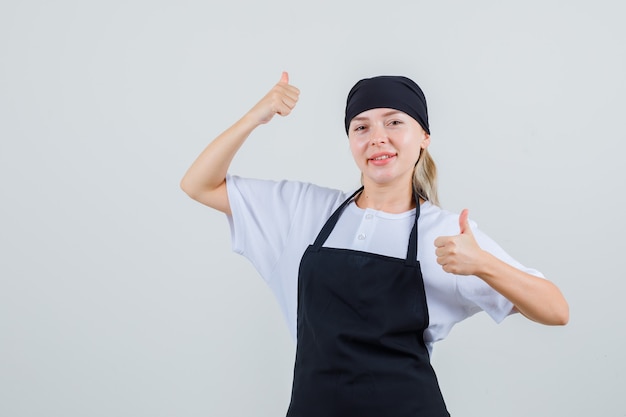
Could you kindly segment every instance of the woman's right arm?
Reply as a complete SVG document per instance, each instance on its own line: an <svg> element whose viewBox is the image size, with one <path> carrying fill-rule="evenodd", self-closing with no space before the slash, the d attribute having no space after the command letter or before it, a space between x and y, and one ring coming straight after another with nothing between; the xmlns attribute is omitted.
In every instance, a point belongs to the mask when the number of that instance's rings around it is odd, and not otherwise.
<svg viewBox="0 0 626 417"><path fill-rule="evenodd" d="M300 91L289 83L288 73L283 72L280 80L253 108L234 124L218 136L205 148L188 169L181 181L180 185L183 191L193 199L201 203L230 215L231 211L226 189L226 175L231 162L236 153L253 130L260 125L267 123L277 114L284 116L288 115L296 104Z"/></svg>

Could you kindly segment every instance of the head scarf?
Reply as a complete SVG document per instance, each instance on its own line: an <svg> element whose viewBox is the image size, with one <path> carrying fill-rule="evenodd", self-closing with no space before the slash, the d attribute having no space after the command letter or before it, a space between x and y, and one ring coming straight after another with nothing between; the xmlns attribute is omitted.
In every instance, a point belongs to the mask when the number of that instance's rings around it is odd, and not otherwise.
<svg viewBox="0 0 626 417"><path fill-rule="evenodd" d="M349 127L350 121L359 114L365 111L377 108L389 108L402 111L416 120L429 135L430 133L428 119L426 99L420 87L412 80L403 76L377 76L377 77L362 79L355 84L348 94L345 113L345 128L347 134Z"/></svg>

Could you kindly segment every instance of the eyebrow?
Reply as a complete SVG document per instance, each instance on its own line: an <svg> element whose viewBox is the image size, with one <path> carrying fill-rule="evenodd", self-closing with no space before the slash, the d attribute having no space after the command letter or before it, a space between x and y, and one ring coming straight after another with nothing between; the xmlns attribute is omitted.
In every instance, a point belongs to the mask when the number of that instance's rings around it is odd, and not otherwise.
<svg viewBox="0 0 626 417"><path fill-rule="evenodd" d="M402 113L401 111L397 110L392 110L387 112L382 115L383 117L387 117L394 114L401 113ZM354 117L351 121L359 121L368 120L369 118L370 117L366 117L360 116L362 117L356 116L358 117Z"/></svg>

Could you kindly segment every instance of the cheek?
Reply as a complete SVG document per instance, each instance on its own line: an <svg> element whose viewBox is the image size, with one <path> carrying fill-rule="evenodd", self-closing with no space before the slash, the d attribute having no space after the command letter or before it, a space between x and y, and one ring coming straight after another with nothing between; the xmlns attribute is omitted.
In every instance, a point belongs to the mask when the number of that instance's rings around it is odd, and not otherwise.
<svg viewBox="0 0 626 417"><path fill-rule="evenodd" d="M354 139L351 139L349 143L349 147L352 154L355 159L357 159L364 154L366 146L364 146L363 141L359 141Z"/></svg>
<svg viewBox="0 0 626 417"><path fill-rule="evenodd" d="M407 148L407 149L411 155L413 155L414 159L417 161L418 158L422 151L423 150L421 141L416 142L415 139Z"/></svg>

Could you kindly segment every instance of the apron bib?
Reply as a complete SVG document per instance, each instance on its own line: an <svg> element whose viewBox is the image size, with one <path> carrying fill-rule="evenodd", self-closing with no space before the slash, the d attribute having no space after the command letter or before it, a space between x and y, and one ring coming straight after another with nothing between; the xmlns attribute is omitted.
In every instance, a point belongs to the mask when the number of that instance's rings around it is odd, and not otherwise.
<svg viewBox="0 0 626 417"><path fill-rule="evenodd" d="M308 247L301 260L298 280L297 346L291 400L287 417L449 417L423 338L423 332L428 326L428 312L421 270L417 258L417 222L419 215L419 201L416 197L416 214L408 245L407 258L403 259L348 249L327 248L322 246L332 231L342 212L361 188L343 203L330 217L318 235L314 243Z"/></svg>

